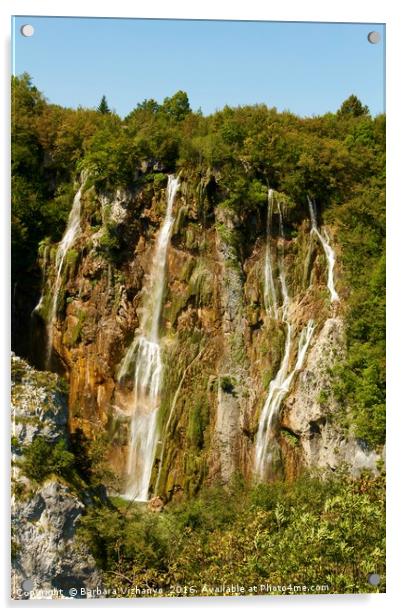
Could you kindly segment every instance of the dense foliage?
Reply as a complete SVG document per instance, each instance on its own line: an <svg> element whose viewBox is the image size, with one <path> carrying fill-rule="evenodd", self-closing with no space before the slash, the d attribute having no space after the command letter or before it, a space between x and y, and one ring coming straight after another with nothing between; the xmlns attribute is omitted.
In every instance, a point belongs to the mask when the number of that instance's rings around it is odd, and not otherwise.
<svg viewBox="0 0 402 616"><path fill-rule="evenodd" d="M41 436L37 436L29 446L25 447L22 451L23 457L19 465L24 476L39 483L43 481L52 474L56 474L63 477L68 477L71 473L75 459L73 453L69 451L66 441L61 439L56 443L50 442Z"/></svg>
<svg viewBox="0 0 402 616"><path fill-rule="evenodd" d="M265 594L260 585L265 585L265 591L275 594L297 594L298 590L289 586L307 586L304 592L345 593L384 591L384 580L377 589L368 583L368 576L372 571L384 576L384 478L363 477L356 481L341 473L327 478L303 477L291 484L277 483L257 486L251 490L244 488L238 480L229 494L220 488L206 489L194 500L171 505L159 514L147 511L138 504L115 500L114 505L91 509L82 520L80 531L105 573L105 583L108 588L139 588L151 595L160 588L165 595L218 594L243 594L214 588L233 584L245 587L244 594ZM267 587L287 587L283 590Z"/></svg>
<svg viewBox="0 0 402 616"><path fill-rule="evenodd" d="M345 280L348 285L347 324L348 353L345 360L336 369L335 392L348 412L344 419L346 425L351 426L355 434L372 447L385 442L385 379L386 375L385 356L385 198L383 185L377 178L373 178L357 195L340 207L337 212L337 220L339 227L339 237L343 247L342 256Z"/></svg>

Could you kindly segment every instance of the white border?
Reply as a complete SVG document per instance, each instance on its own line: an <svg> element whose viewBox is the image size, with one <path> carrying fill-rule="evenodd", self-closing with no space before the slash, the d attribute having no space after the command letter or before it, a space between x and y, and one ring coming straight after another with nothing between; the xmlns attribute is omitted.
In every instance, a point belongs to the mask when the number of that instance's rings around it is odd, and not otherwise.
<svg viewBox="0 0 402 616"><path fill-rule="evenodd" d="M93 610L107 608L148 613L158 610L166 612L189 610L196 613L206 610L216 612L226 610L236 613L249 609L258 614L274 610L284 616L297 610L298 615L319 613L336 614L340 611L369 614L398 605L398 588L400 584L402 543L399 520L400 514L401 477L399 456L402 428L399 419L402 413L398 388L398 373L402 368L401 356L400 313L398 302L400 287L400 245L401 216L400 191L401 141L402 129L400 120L402 112L400 69L402 54L402 34L401 3L396 0L335 0L331 3L320 0L283 0L270 3L266 0L250 0L241 3L237 0L206 0L193 4L177 0L154 0L150 3L122 0L102 4L88 0L2 0L0 7L0 27L2 51L2 82L0 102L0 126L2 161L0 168L0 184L3 196L1 233L3 294L0 309L4 327L3 340L9 341L9 257L6 251L9 246L9 139L9 97L11 15L36 15L187 18L206 19L256 19L290 21L374 22L387 24L387 109L388 125L387 166L388 248L387 252L388 288L388 442L388 486L387 513L388 556L387 595L355 596L322 596L180 599L165 599L137 601L117 600L74 602L20 602L11 603L8 599L9 587L9 560L6 529L3 533L5 547L2 551L0 578L3 607L21 612L26 609L37 611L50 608ZM4 448L3 468L8 468L8 380L9 344L3 342L1 355L1 389L4 399L3 428ZM4 530L9 526L8 491L9 481L7 477L2 480L3 494L1 513Z"/></svg>

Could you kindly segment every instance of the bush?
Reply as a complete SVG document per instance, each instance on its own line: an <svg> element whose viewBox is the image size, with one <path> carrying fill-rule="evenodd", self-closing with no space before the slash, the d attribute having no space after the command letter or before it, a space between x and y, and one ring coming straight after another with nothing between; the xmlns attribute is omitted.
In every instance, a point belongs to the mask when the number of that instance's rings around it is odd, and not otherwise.
<svg viewBox="0 0 402 616"><path fill-rule="evenodd" d="M117 224L112 222L108 222L104 227L103 232L99 240L99 245L98 250L108 259L113 262L118 263L122 257L121 250L121 240L119 232L119 228Z"/></svg>
<svg viewBox="0 0 402 616"><path fill-rule="evenodd" d="M56 474L68 478L73 467L74 461L74 455L68 450L66 441L62 439L55 443L45 439L46 438L37 435L29 446L23 448L22 452L23 458L19 465L23 474L28 478L39 483L43 482L46 478L52 474Z"/></svg>
<svg viewBox="0 0 402 616"><path fill-rule="evenodd" d="M231 375L225 375L220 377L220 386L222 390L226 393L232 394L235 388L236 384L236 380L235 378L230 376Z"/></svg>
<svg viewBox="0 0 402 616"><path fill-rule="evenodd" d="M92 551L101 567L106 571L105 582L117 587L121 576L152 588L164 588L164 594L169 594L169 585L194 585L199 591L203 585L218 586L223 580L238 579L245 587L257 584L287 585L291 582L298 584L322 584L327 587L322 592L337 593L384 592L385 540L385 483L382 475L376 478L366 475L354 480L344 472L340 471L325 478L305 476L290 484L280 482L248 488L238 479L228 491L220 487L204 489L197 498L178 504L170 504L159 514L147 511L135 503L126 503L97 510L93 508L81 521L81 535ZM375 571L381 576L381 585L375 589L367 583L368 574Z"/></svg>
<svg viewBox="0 0 402 616"><path fill-rule="evenodd" d="M94 489L105 487L116 491L118 488L118 478L111 470L108 463L108 456L110 448L110 439L107 432L100 433L92 438L88 438L81 429L78 429L70 435L71 443L71 449L75 457L75 466L80 475L89 486Z"/></svg>

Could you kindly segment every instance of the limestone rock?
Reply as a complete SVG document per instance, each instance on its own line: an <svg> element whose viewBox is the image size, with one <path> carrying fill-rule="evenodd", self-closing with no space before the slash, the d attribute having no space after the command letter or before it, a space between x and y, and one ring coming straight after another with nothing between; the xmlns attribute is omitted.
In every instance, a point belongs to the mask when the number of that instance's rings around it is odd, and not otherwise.
<svg viewBox="0 0 402 616"><path fill-rule="evenodd" d="M13 500L12 523L14 551L12 567L12 598L28 598L21 594L28 580L32 587L32 596L59 591L60 595L69 597L70 588L95 588L100 585L101 579L93 558L88 552L87 548L76 538L77 523L84 510L84 505L78 497L74 495L69 487L55 479L48 480L25 501Z"/></svg>
<svg viewBox="0 0 402 616"><path fill-rule="evenodd" d="M24 361L14 355L12 359L12 367L11 372L12 380L11 403L11 416L13 427L13 454L18 456L21 448L30 445L35 437L40 435L50 441L55 441L65 435L67 419L67 404L66 397L62 391L59 377L53 374L37 372Z"/></svg>
<svg viewBox="0 0 402 616"><path fill-rule="evenodd" d="M24 476L18 464L22 460L25 447L29 447L35 438L42 437L53 444L62 439L67 439L67 407L59 376L49 373L36 371L20 358L12 356L12 418L13 422L12 457L13 468L12 477L12 598L25 599L44 596L53 597L69 596L69 589L75 587L94 588L101 583L100 574L89 551L76 536L77 524L85 508L82 498L60 478L52 476L41 485L32 482Z"/></svg>
<svg viewBox="0 0 402 616"><path fill-rule="evenodd" d="M154 496L148 503L148 508L150 511L157 512L161 512L164 508L164 500L160 497L158 496Z"/></svg>
<svg viewBox="0 0 402 616"><path fill-rule="evenodd" d="M375 452L371 451L360 441L352 437L344 435L339 428L339 421L337 417L341 410L333 394L331 369L338 360L345 355L345 340L344 323L340 317L330 317L325 322L308 355L305 367L301 373L292 393L286 401L282 416L282 426L298 437L301 450L301 460L303 465L309 467L318 467L334 469L342 464L348 464L353 475L357 474L365 468L375 471L379 457Z"/></svg>

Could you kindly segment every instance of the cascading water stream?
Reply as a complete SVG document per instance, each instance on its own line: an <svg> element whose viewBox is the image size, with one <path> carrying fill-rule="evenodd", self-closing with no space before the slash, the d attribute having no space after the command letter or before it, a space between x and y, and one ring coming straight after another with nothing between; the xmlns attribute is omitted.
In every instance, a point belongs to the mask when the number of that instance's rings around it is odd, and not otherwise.
<svg viewBox="0 0 402 616"><path fill-rule="evenodd" d="M272 218L274 203L273 190L269 188L268 195L268 208L267 215L266 238L266 249L264 271L264 302L266 311L278 319L278 307L275 286L273 277L273 273L271 249L270 243L271 235Z"/></svg>
<svg viewBox="0 0 402 616"><path fill-rule="evenodd" d="M127 465L127 482L124 496L132 500L144 501L148 500L150 482L158 435L157 421L163 373L163 368L159 338L159 325L165 281L166 261L171 232L174 221L172 210L179 182L173 175L169 175L167 191L167 205L165 217L158 236L147 285L144 289L144 297L139 329L124 359L118 375L119 380L128 374L131 365L135 365L133 378L134 382L129 449Z"/></svg>
<svg viewBox="0 0 402 616"><path fill-rule="evenodd" d="M54 322L56 318L58 299L62 281L62 275L63 267L67 253L75 241L80 231L81 203L82 185L81 185L74 198L72 207L69 216L65 232L58 246L55 260L56 272L56 278L53 288L53 292L47 330L47 344L46 367L49 367L53 348L53 336Z"/></svg>
<svg viewBox="0 0 402 616"><path fill-rule="evenodd" d="M279 219L279 228L280 232L279 249L279 277L280 283L283 302L282 305L282 320L286 322L288 317L289 296L287 288L285 275L284 264L284 235L283 216L280 202L278 202L277 207Z"/></svg>
<svg viewBox="0 0 402 616"><path fill-rule="evenodd" d="M274 380L270 382L268 396L264 405L259 422L256 445L255 458L255 475L263 481L266 470L270 465L272 456L270 452L270 446L275 436L273 428L273 423L279 412L283 400L289 391L296 373L302 368L305 356L311 341L315 326L313 321L309 320L307 326L303 329L299 339L298 351L296 363L294 369L286 376L289 364L289 360L291 344L291 325L287 322L288 332L286 340L284 357L282 361L281 366Z"/></svg>
<svg viewBox="0 0 402 616"><path fill-rule="evenodd" d="M289 391L296 373L301 368L314 331L314 323L311 319L300 335L296 363L293 369L289 374L289 365L292 341L293 328L288 316L289 296L286 281L284 263L284 237L283 216L280 203L278 201L277 206L279 221L280 238L278 242L279 246L279 256L278 260L280 285L282 297L281 320L286 325L286 337L284 354L278 371L275 377L270 383L267 397L260 416L256 440L254 469L255 475L262 481L272 461L271 445L275 438L274 422L278 415L283 400ZM269 208L268 217L272 220L273 198L272 192L269 201ZM265 283L271 285L270 277L265 276ZM270 251L266 251L266 260L271 258ZM267 232L270 233L270 225L267 225ZM267 245L270 241L270 235L267 236ZM272 273L272 263L268 266Z"/></svg>
<svg viewBox="0 0 402 616"><path fill-rule="evenodd" d="M42 268L42 273L41 294L38 302L32 311L31 318L34 314L39 313L44 301L45 297L46 276L47 272L48 257L49 249L49 245L46 245L44 248L42 263L41 270Z"/></svg>
<svg viewBox="0 0 402 616"><path fill-rule="evenodd" d="M315 204L313 200L308 196L307 198L309 207L311 223L311 233L315 233L319 239L323 247L326 257L328 265L328 271L327 286L330 293L331 303L339 301L339 297L336 291L334 283L335 252L330 245L328 235L324 229L325 238L320 232L318 228Z"/></svg>

